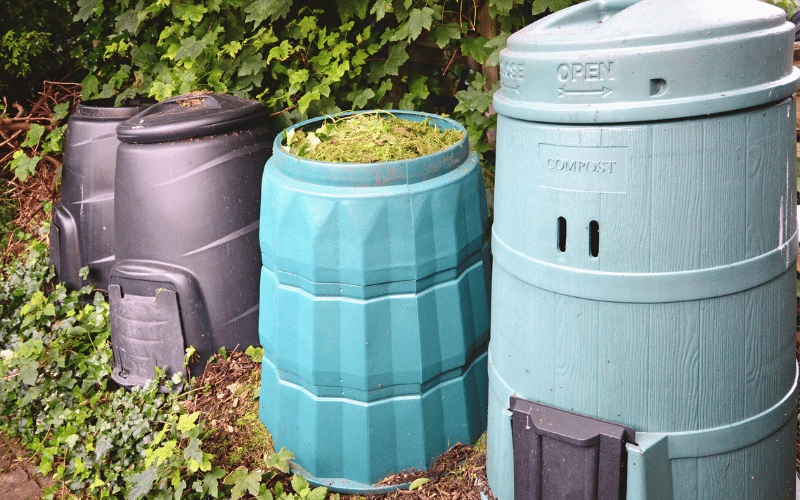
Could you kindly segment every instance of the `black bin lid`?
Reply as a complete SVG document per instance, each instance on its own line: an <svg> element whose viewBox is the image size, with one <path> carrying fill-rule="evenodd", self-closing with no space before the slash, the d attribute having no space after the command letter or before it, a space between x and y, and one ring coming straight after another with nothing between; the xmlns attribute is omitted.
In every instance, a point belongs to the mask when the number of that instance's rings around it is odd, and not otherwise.
<svg viewBox="0 0 800 500"><path fill-rule="evenodd" d="M140 112L157 103L156 99L141 97L123 99L118 107L115 103L116 99L112 97L89 100L79 103L76 107L76 111L72 116L83 119L88 119L96 121L103 120L124 120L132 117Z"/></svg>
<svg viewBox="0 0 800 500"><path fill-rule="evenodd" d="M122 143L160 143L216 135L258 127L266 126L268 115L267 110L261 103L240 98L228 94L206 93L193 93L168 99L152 106L120 124L116 130L118 138Z"/></svg>

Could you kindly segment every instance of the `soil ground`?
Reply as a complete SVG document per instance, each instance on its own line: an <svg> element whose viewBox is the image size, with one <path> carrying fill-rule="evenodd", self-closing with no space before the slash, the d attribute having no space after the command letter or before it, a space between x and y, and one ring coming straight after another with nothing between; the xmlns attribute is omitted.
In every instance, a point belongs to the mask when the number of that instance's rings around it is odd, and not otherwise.
<svg viewBox="0 0 800 500"><path fill-rule="evenodd" d="M37 468L30 460L26 451L19 443L9 440L6 436L0 435L0 497L4 500L37 500L42 498L42 489L50 484L49 480L37 473Z"/></svg>
<svg viewBox="0 0 800 500"><path fill-rule="evenodd" d="M216 355L207 366L204 375L196 381L193 390L197 390L198 396L185 404L188 411L202 411L206 425L214 429L210 437L204 440L205 451L217 455L218 465L227 468L243 465L249 468L258 468L266 459L272 445L268 432L257 418L258 402L253 397L260 387L261 365L242 352L231 352L225 357ZM485 466L485 448L480 441L475 447L464 444L457 444L444 454L426 471L412 471L389 477L382 484L405 484L419 478L430 478L429 482L412 491L405 490L376 496L342 495L341 499L352 500L360 499L375 500L383 499L424 500L480 500L482 491L489 500L494 498L486 485ZM290 476L280 475L275 479L282 482L286 488L290 488ZM246 450L243 455L238 450Z"/></svg>

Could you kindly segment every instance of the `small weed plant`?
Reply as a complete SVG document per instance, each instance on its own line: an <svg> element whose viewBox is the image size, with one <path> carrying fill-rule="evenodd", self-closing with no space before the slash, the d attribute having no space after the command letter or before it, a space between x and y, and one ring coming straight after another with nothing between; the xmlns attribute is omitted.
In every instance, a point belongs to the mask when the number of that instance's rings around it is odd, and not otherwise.
<svg viewBox="0 0 800 500"><path fill-rule="evenodd" d="M290 489L277 479L288 471L288 461L293 455L285 450L267 457L266 468L255 470L240 467L231 470L212 465L215 456L203 451L204 429L201 412L187 412L180 403L192 394L159 393L159 384L171 385L179 381L164 380L164 373L157 371L152 382L139 390L109 389L111 358L108 303L89 287L69 292L60 284L52 285L53 271L47 264L47 247L30 236L28 252L3 269L4 277L0 284L0 431L25 443L38 463L40 471L54 479L53 486L45 491L45 498L112 499L166 499L245 498L290 500L296 498L320 500L328 496L326 488L311 488L303 478L293 477Z"/></svg>

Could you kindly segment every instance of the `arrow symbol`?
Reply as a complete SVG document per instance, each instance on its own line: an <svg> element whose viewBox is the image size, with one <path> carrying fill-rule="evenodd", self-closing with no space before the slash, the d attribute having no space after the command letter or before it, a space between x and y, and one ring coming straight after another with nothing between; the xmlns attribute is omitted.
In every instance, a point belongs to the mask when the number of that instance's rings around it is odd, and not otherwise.
<svg viewBox="0 0 800 500"><path fill-rule="evenodd" d="M574 95L577 96L595 96L606 97L614 91L604 86L602 90L565 90L562 88L558 88L559 97L570 96Z"/></svg>

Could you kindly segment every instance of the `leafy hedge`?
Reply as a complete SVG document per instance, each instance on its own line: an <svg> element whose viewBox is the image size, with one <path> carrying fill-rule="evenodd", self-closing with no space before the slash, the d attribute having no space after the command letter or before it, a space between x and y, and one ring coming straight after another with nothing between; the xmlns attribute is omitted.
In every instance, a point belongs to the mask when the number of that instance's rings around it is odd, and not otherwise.
<svg viewBox="0 0 800 500"><path fill-rule="evenodd" d="M83 98L120 96L120 100L138 93L162 99L196 90L213 90L261 100L286 122L293 123L317 115L366 108L396 108L449 114L466 125L472 146L481 154L491 184L495 119L491 110L491 96L498 84L498 55L510 34L549 12L564 8L581 0L344 0L335 2L323 0L21 0L5 7L8 12L0 18L0 54L6 55L6 69L21 74L42 63L42 58L68 69L71 63L82 67ZM797 0L768 0L793 13Z"/></svg>
<svg viewBox="0 0 800 500"><path fill-rule="evenodd" d="M529 23L548 10L555 10L571 5L573 0L495 0L466 2L449 0L360 0L295 2L290 0L217 0L202 2L174 0L121 1L79 0L75 20L85 23L93 47L82 57L88 73L83 80L84 98L146 94L160 99L202 89L259 99L288 122L342 110L394 108L450 114L466 125L472 145L480 154L490 153L492 142L490 131L497 121L490 113L491 95L498 83L498 55L510 33ZM488 166L494 163L491 154L485 157Z"/></svg>

